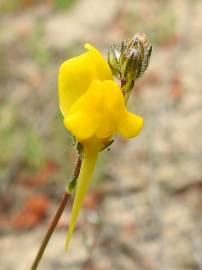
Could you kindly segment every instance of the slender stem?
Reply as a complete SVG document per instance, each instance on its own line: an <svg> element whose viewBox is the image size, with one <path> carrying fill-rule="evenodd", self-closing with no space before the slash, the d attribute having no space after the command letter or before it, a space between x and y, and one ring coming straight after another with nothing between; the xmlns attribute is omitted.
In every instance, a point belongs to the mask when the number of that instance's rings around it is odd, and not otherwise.
<svg viewBox="0 0 202 270"><path fill-rule="evenodd" d="M69 194L65 191L59 206L53 219L49 227L41 245L39 249L35 259L31 268L31 270L36 270L43 255L47 245L57 225L65 207L70 196L70 194Z"/></svg>
<svg viewBox="0 0 202 270"><path fill-rule="evenodd" d="M65 191L62 198L58 208L51 222L44 238L36 256L31 268L31 270L36 270L38 266L46 248L49 241L58 223L66 205L70 197L70 193L67 193L67 191ZM81 161L81 156L80 154L77 162L76 167L74 171L73 178L76 179L78 178L81 166L82 160Z"/></svg>

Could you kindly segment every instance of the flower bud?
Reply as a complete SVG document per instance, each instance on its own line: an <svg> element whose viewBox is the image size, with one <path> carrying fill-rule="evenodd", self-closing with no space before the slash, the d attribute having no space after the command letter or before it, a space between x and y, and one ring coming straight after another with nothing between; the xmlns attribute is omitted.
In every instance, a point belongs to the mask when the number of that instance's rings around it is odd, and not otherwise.
<svg viewBox="0 0 202 270"><path fill-rule="evenodd" d="M109 48L108 53L108 62L110 66L112 73L116 78L121 79L120 68L119 62L120 56L120 52L118 48L114 45L113 45Z"/></svg>
<svg viewBox="0 0 202 270"><path fill-rule="evenodd" d="M127 41L122 41L120 45L113 45L109 48L108 55L108 62L111 69L112 73L117 79L121 80L122 88L124 93L131 90L133 87L135 80L142 76L148 66L152 51L152 46L146 35L143 33L137 33L135 36Z"/></svg>

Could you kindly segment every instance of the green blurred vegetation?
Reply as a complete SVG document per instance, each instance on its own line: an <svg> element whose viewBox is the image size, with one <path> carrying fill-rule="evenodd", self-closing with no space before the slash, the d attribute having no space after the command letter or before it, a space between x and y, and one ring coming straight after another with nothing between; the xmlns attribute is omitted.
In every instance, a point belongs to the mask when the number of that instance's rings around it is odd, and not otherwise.
<svg viewBox="0 0 202 270"><path fill-rule="evenodd" d="M60 10L70 8L72 5L76 0L53 0L53 1L55 8Z"/></svg>
<svg viewBox="0 0 202 270"><path fill-rule="evenodd" d="M14 108L11 104L6 104L0 108L1 119L0 123L1 139L1 149L2 153L0 163L6 165L10 161L16 156L23 156L23 159L26 160L27 165L31 165L33 167L38 167L43 162L44 158L44 145L40 137L32 127L28 123L24 124L20 118L17 112L17 108Z"/></svg>
<svg viewBox="0 0 202 270"><path fill-rule="evenodd" d="M17 0L8 0L10 1L3 0L5 1L1 1L0 4L0 13L9 13L14 11L18 9L19 9L21 1Z"/></svg>
<svg viewBox="0 0 202 270"><path fill-rule="evenodd" d="M44 45L43 39L44 33L43 26L43 22L39 20L36 24L28 39L26 41L26 46L28 49L30 54L38 64L44 67L48 65L51 61L51 51L47 49Z"/></svg>
<svg viewBox="0 0 202 270"><path fill-rule="evenodd" d="M35 171L41 168L47 160L52 160L63 167L67 169L71 168L72 164L67 165L67 155L69 151L69 147L71 144L71 138L67 131L64 127L62 121L61 116L59 110L54 114L52 116L52 120L50 124L49 131L49 135L44 135L40 133L40 131L35 128L32 121L28 122L20 116L16 107L11 104L7 103L0 106L0 124L1 146L0 172L0 176L4 175L8 170L8 165L11 165L13 161L18 160L23 160L24 168L25 171Z"/></svg>
<svg viewBox="0 0 202 270"><path fill-rule="evenodd" d="M37 5L43 4L51 7L57 10L62 10L70 8L74 3L77 0L44 0L46 1L40 0L1 0L0 3L0 13L4 14L7 13L11 13L16 11L20 11L23 9L33 7Z"/></svg>

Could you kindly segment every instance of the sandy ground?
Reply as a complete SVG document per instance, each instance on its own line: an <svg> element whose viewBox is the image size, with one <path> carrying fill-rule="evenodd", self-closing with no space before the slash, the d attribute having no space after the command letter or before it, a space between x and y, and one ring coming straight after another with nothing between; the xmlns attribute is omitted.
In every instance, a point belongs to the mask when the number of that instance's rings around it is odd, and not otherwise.
<svg viewBox="0 0 202 270"><path fill-rule="evenodd" d="M5 45L11 48L18 35L28 31L36 22L36 18L43 18L44 30L43 41L46 48L51 48L56 51L65 50L68 44L91 41L104 51L113 42L124 38L131 34L134 25L134 32L145 30L159 38L158 32L168 31L167 23L173 32L167 40L156 42L150 66L144 78L137 82L134 95L130 102L131 109L144 116L145 122L144 130L139 138L125 142L120 138L111 146L111 151L104 154L101 163L99 188L103 191L99 207L87 208L82 212L78 230L74 235L68 254L63 251L65 232L63 225L58 229L52 239L39 269L48 270L76 269L95 270L121 269L190 270L202 269L202 199L201 195L202 181L201 159L202 153L202 113L201 109L202 81L201 73L202 59L202 1L191 1L128 1L126 7L119 9L122 5L122 1L80 0L69 11L51 14L43 7L25 12L18 16L5 15L1 20L3 27L2 35ZM12 82L6 79L5 88L9 97L18 108L25 102L30 103L29 95L33 96L35 104L39 97L50 100L47 83L40 78L44 75L47 81L56 85L52 78L56 76L57 66L41 71L33 61L24 57L20 61L17 57L18 67ZM44 223L32 230L23 232L10 232L0 235L0 265L2 270L25 270L29 268L46 228ZM30 81L34 75L40 83L35 97L30 92L30 83L23 80L24 74ZM55 105L50 102L44 113L51 124L51 117L50 113ZM166 12L174 14L176 22L172 27ZM39 129L42 134L46 134L47 127ZM151 20L151 26L146 21L145 17ZM18 95L12 88L20 89ZM67 211L62 220L68 219ZM157 23L155 32L151 27ZM141 29L141 18L144 25ZM40 116L34 115L32 120ZM44 94L39 90L44 88ZM25 112L22 106L22 114Z"/></svg>

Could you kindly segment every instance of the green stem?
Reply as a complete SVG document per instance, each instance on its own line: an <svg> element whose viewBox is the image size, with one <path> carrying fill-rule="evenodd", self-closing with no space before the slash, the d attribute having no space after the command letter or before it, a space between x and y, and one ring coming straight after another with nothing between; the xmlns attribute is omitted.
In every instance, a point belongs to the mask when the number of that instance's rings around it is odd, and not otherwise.
<svg viewBox="0 0 202 270"><path fill-rule="evenodd" d="M67 193L67 191L65 191L62 198L58 208L52 220L44 238L36 256L32 265L31 270L35 270L37 269L45 250L50 239L58 223L66 205L70 197L70 193ZM79 155L79 156L75 170L73 175L73 179L77 179L79 175L82 162L81 157L81 155Z"/></svg>

